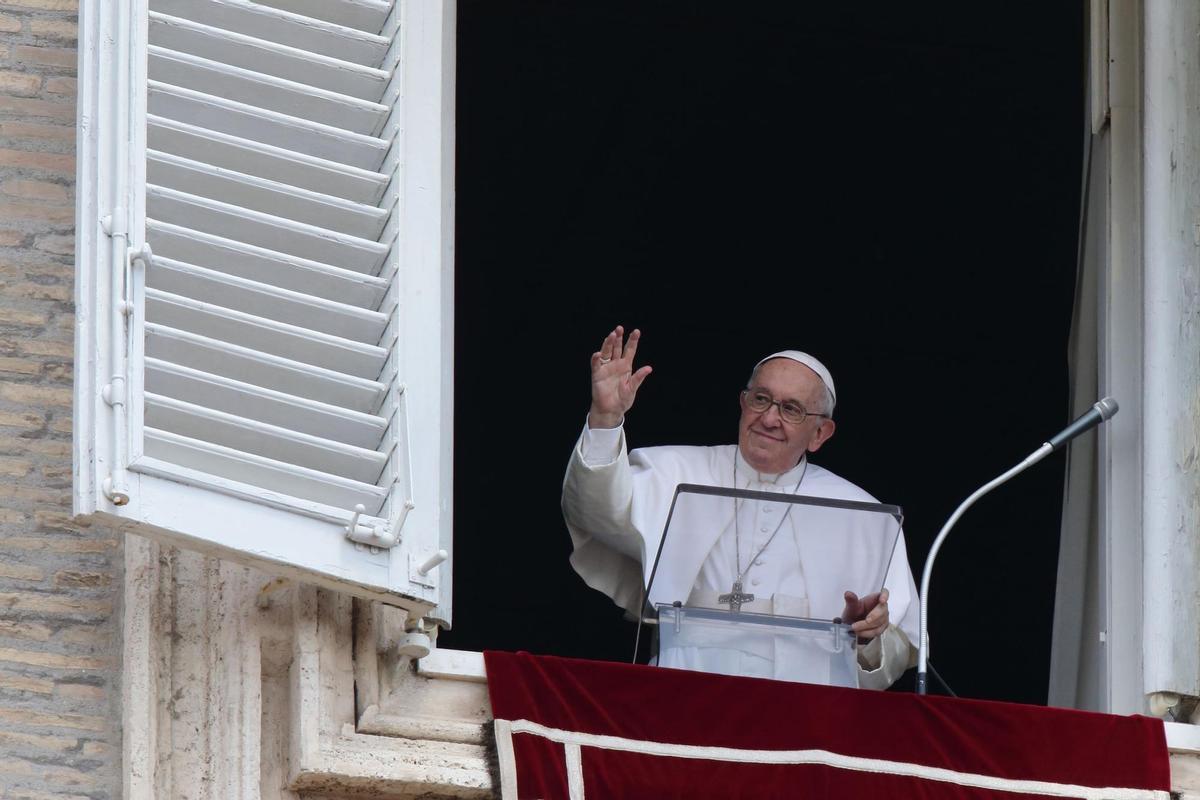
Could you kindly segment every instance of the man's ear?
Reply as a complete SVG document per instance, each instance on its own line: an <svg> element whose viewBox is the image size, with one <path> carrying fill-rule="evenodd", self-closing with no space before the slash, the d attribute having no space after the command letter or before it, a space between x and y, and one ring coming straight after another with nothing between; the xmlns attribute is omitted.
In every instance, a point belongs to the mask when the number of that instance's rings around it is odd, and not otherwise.
<svg viewBox="0 0 1200 800"><path fill-rule="evenodd" d="M809 453L815 452L829 439L833 436L836 428L835 422L831 419L824 419L821 424L817 429L807 448Z"/></svg>

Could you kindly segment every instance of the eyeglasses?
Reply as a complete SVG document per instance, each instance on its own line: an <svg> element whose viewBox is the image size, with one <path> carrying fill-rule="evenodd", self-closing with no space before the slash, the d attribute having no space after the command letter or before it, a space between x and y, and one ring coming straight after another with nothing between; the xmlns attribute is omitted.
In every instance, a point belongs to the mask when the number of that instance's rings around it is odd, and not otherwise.
<svg viewBox="0 0 1200 800"><path fill-rule="evenodd" d="M801 404L793 400L777 401L769 394L760 390L745 389L741 393L741 399L747 408L757 413L764 413L772 406L778 406L781 419L791 424L796 425L803 423L808 416L830 418L828 414L810 412Z"/></svg>

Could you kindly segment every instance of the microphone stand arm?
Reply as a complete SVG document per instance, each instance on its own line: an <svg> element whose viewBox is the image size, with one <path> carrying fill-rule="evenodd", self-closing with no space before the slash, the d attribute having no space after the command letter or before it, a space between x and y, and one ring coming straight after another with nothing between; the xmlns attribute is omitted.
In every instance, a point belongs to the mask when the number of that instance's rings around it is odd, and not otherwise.
<svg viewBox="0 0 1200 800"><path fill-rule="evenodd" d="M928 608L929 586L933 565L939 550L950 531L964 513L980 498L1046 457L1056 448L1048 441L1018 464L977 490L961 503L942 528L932 545L924 565L919 594L919 640L917 676L917 694L926 695L929 641L927 625L928 621Z"/></svg>

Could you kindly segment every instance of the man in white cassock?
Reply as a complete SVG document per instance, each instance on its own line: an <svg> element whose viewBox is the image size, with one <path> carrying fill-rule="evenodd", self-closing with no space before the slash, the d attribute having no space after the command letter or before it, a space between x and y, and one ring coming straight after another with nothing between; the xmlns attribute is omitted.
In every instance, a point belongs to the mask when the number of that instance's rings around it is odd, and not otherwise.
<svg viewBox="0 0 1200 800"><path fill-rule="evenodd" d="M572 565L590 587L603 592L634 616L640 614L644 591L677 485L687 483L874 503L872 495L808 460L833 434L836 393L831 373L814 357L796 350L777 353L756 364L742 398L737 444L712 447L653 447L627 451L622 423L651 367L633 365L641 332L634 330L626 340L619 325L591 358L592 401L586 425L571 456L564 482L562 510L573 542ZM859 686L885 689L916 661L917 592L907 560L902 532L893 553L863 552L872 545L852 544L841 563L803 569L800 541L781 504L745 502L731 515L738 524L702 526L689 532L686 543L671 542L672 563L659 565L654 585L664 581L688 592L686 604L729 609L731 595L753 594L754 600L740 603L740 610L824 619L842 618L858 636ZM861 563L888 564L883 590L859 596L849 590ZM770 677L779 670L760 654L746 653L733 672ZM712 666L711 671L730 671L728 662ZM824 535L837 538L841 531L829 530ZM702 659L689 667L706 669Z"/></svg>

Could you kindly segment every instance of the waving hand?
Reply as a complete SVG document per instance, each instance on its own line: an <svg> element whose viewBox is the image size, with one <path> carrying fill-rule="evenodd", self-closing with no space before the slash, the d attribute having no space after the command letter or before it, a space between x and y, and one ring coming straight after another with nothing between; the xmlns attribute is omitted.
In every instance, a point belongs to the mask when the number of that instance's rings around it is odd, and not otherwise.
<svg viewBox="0 0 1200 800"><path fill-rule="evenodd" d="M635 329L625 341L623 326L617 326L604 340L600 349L591 355L591 377L592 401L589 416L589 426L593 428L613 428L621 424L625 414L632 407L636 394L642 383L653 369L647 365L634 371L633 366L641 331Z"/></svg>

